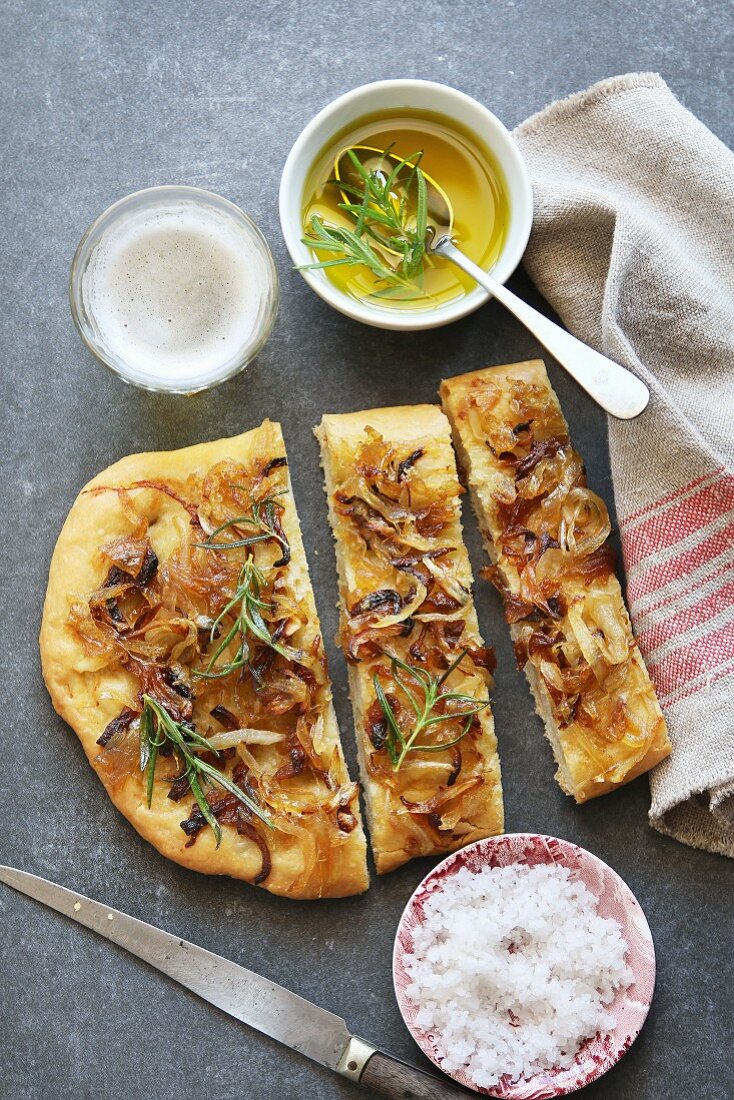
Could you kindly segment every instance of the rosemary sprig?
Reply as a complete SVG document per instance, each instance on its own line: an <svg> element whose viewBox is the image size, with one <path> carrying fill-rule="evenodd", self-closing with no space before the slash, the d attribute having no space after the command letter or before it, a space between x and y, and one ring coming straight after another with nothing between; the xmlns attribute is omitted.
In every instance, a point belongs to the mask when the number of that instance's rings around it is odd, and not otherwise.
<svg viewBox="0 0 734 1100"><path fill-rule="evenodd" d="M210 629L210 642L214 642L223 621L235 611L234 617L228 631L224 633L206 668L202 670L194 670L194 675L203 679L216 679L224 677L246 665L250 658L249 636L253 637L289 660L294 654L274 640L261 612L270 610L272 605L262 598L262 591L265 586L265 576L250 557L241 567L235 593L219 614ZM237 638L238 646L235 657L217 668L217 661Z"/></svg>
<svg viewBox="0 0 734 1100"><path fill-rule="evenodd" d="M204 542L193 544L199 548L214 550L229 550L248 546L274 538L280 544L284 551L288 551L288 543L278 529L276 508L278 497L285 494L290 490L284 489L270 494L262 500L253 502L250 513L235 517L224 522L214 529ZM258 530L255 534L232 540L217 539L218 535L227 530L244 526L253 526ZM234 488L245 488L239 485Z"/></svg>
<svg viewBox="0 0 734 1100"><path fill-rule="evenodd" d="M409 289L414 289L409 279L402 277L399 271L387 264L371 244L361 236L346 227L328 225L317 215L313 215L310 224L311 234L302 238L303 243L317 251L337 252L341 254L336 258L300 265L295 269L300 270L324 269L344 265L352 266L363 265L379 280L393 286Z"/></svg>
<svg viewBox="0 0 734 1100"><path fill-rule="evenodd" d="M206 821L214 831L217 848L221 841L221 828L205 795L205 787L217 785L236 797L246 808L270 828L275 827L270 818L260 806L237 785L217 768L197 755L201 750L219 756L218 750L212 748L210 743L193 729L174 720L164 707L145 693L142 698L144 706L140 724L140 769L146 775L147 805L151 807L156 763L159 750L167 741L171 746L183 769L193 796Z"/></svg>
<svg viewBox="0 0 734 1100"><path fill-rule="evenodd" d="M389 173L378 168L367 170L352 148L346 151L360 182L358 186L339 180L330 180L329 185L336 186L354 201L340 202L338 208L355 220L354 229L342 226L328 225L320 215L312 215L309 234L302 238L303 243L318 252L336 252L335 257L298 266L298 270L322 269L343 265L363 265L385 286L378 294L399 288L416 290L416 278L419 285L426 253L428 193L425 177L419 165L423 155L421 151L409 157L397 160ZM396 265L392 266L385 258L384 251L398 256ZM389 147L381 155L388 159Z"/></svg>
<svg viewBox="0 0 734 1100"><path fill-rule="evenodd" d="M468 695L442 690L447 679L468 652L464 649L440 677L435 677L425 670L411 666L396 657L391 659L391 675L396 688L408 702L415 715L415 722L409 732L405 733L401 730L394 711L381 684L377 672L373 677L374 690L387 724L386 748L395 772L399 770L409 752L437 752L453 746L460 742L470 729L474 716L489 705L490 700L477 700ZM423 732L448 721L466 718L461 734L447 741L429 743L418 743L418 738ZM449 713L435 713L436 707L445 701L459 701L467 705L460 710Z"/></svg>

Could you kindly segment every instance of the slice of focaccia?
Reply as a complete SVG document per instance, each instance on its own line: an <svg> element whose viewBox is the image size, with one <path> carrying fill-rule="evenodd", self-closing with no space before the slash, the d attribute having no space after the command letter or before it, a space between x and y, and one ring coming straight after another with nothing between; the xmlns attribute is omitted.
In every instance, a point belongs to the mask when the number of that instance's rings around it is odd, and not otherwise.
<svg viewBox="0 0 734 1100"><path fill-rule="evenodd" d="M541 360L480 370L442 382L441 394L493 566L485 572L502 594L519 665L524 667L558 765L557 778L562 788L580 802L607 792L647 771L671 752L664 718L634 637L608 544L610 522L605 503L587 487L583 462L569 440L568 427Z"/></svg>
<svg viewBox="0 0 734 1100"><path fill-rule="evenodd" d="M341 606L340 643L347 658L359 756L373 850L378 873L387 872L415 856L447 852L503 829L502 791L493 722L488 703L492 654L482 644L471 594L472 574L462 537L458 482L448 423L438 407L427 405L325 416L316 433L321 444L331 522L336 541Z"/></svg>
<svg viewBox="0 0 734 1100"><path fill-rule="evenodd" d="M230 875L297 899L355 894L367 889L366 852L356 784L350 782L341 749L324 652L279 425L267 422L246 434L171 452L130 455L101 473L82 490L65 522L52 560L40 640L44 676L55 707L78 734L88 758L116 806L159 852L183 865L205 873Z"/></svg>

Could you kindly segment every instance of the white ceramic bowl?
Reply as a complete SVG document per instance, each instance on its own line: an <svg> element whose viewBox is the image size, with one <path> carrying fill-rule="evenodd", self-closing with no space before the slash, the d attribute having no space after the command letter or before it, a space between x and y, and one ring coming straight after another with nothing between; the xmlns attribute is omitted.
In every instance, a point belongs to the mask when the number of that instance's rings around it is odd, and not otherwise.
<svg viewBox="0 0 734 1100"><path fill-rule="evenodd" d="M445 85L430 81L400 79L380 81L361 86L339 97L324 108L304 129L290 151L282 173L279 196L280 221L286 244L295 265L309 263L313 258L309 249L302 243L303 225L304 188L315 159L337 134L361 119L388 109L427 110L457 121L493 153L504 175L510 206L509 230L501 253L492 269L493 277L503 282L512 274L524 253L532 223L532 192L528 172L512 136L495 115L468 95ZM337 288L321 270L301 271L305 280L320 297L347 316L375 327L398 330L422 330L445 325L472 312L488 300L488 293L478 287L457 300L432 310L392 310L358 301Z"/></svg>

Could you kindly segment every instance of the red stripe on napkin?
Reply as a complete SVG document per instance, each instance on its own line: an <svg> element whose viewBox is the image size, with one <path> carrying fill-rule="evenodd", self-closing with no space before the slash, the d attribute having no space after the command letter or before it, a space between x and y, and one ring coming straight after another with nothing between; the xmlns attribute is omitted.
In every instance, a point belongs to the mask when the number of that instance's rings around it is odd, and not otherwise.
<svg viewBox="0 0 734 1100"><path fill-rule="evenodd" d="M661 701L680 701L731 673L734 666L734 551L734 477L719 468L693 480L669 495L625 518L620 525L625 561L629 574L628 594L633 622L639 625L638 641Z"/></svg>
<svg viewBox="0 0 734 1100"><path fill-rule="evenodd" d="M627 568L631 569L642 561L679 542L708 525L726 513L734 509L734 477L719 476L714 482L671 504L662 506L662 510L655 512L641 522L630 525L628 521L622 521L621 526ZM685 489L690 490L695 483L690 483Z"/></svg>
<svg viewBox="0 0 734 1100"><path fill-rule="evenodd" d="M669 653L658 662L650 665L649 670L659 696L662 701L690 686L689 694L708 685L725 674L734 659L734 619L720 628L704 635L695 642L681 647Z"/></svg>
<svg viewBox="0 0 734 1100"><path fill-rule="evenodd" d="M715 683L734 672L734 659L727 664L714 670L709 669L703 673L700 680L685 685L669 693L665 696L661 696L667 705L680 702L694 695L703 688L710 689Z"/></svg>
<svg viewBox="0 0 734 1100"><path fill-rule="evenodd" d="M720 467L711 473L701 476L690 483L651 503L640 509L629 514L623 522L628 525L644 515L657 510L663 505L680 497L698 485L706 481L723 472L724 467Z"/></svg>
<svg viewBox="0 0 734 1100"><path fill-rule="evenodd" d="M628 587L628 596L631 604L664 587L672 581L678 580L713 560L734 546L734 521L723 529L704 539L697 545L682 554L660 564L653 564L643 572L631 578ZM670 596L646 609L650 611L668 602Z"/></svg>
<svg viewBox="0 0 734 1100"><path fill-rule="evenodd" d="M638 641L643 652L650 654L663 644L689 632L718 615L734 604L734 579L729 581L694 604L665 619L660 620L639 635ZM726 572L734 572L734 565L728 565Z"/></svg>

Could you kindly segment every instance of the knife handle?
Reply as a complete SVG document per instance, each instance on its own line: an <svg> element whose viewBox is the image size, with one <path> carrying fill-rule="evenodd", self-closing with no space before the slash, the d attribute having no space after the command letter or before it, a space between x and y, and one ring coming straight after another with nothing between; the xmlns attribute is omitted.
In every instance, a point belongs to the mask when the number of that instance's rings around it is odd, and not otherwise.
<svg viewBox="0 0 734 1100"><path fill-rule="evenodd" d="M390 1100L454 1100L466 1099L469 1094L446 1079L440 1079L381 1051L376 1051L369 1059L359 1078L359 1082Z"/></svg>

